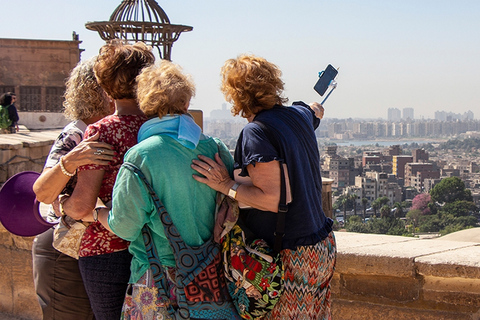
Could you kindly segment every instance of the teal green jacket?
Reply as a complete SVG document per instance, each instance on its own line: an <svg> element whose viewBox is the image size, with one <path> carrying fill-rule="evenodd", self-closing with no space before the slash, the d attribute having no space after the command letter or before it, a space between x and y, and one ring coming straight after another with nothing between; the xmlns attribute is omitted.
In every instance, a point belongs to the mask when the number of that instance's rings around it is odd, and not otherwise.
<svg viewBox="0 0 480 320"><path fill-rule="evenodd" d="M195 246L201 245L212 236L214 226L215 204L216 192L208 186L193 179L192 174L199 174L191 168L192 159L196 159L199 154L212 158L220 149L220 156L230 172L233 172L233 159L225 145L218 139L207 137L202 134L198 143L194 149L186 147L170 136L163 134L154 134L145 139L131 149L126 153L124 161L132 163L141 169L164 205L183 239L188 245ZM122 167L117 176L113 192L112 208L108 221L110 228L120 237L131 242L129 249L133 256L131 271L130 283L135 283L150 268L141 232L142 228L146 223L150 229L162 266L175 267L175 258L164 232L163 227L153 201L144 184L134 173Z"/></svg>

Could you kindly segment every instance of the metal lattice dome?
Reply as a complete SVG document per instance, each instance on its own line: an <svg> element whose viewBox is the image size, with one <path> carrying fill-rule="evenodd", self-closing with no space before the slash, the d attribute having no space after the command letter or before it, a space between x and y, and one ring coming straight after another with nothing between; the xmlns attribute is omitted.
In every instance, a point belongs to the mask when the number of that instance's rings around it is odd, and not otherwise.
<svg viewBox="0 0 480 320"><path fill-rule="evenodd" d="M123 0L121 4L117 7L110 17L109 21L97 22L87 22L85 26L88 30L97 31L102 39L106 41L117 39L121 39L129 41L141 41L149 45L158 49L160 57L164 59L171 60L171 51L173 43L178 40L181 33L193 30L193 27L189 26L171 24L169 19L164 10L159 6L155 0Z"/></svg>

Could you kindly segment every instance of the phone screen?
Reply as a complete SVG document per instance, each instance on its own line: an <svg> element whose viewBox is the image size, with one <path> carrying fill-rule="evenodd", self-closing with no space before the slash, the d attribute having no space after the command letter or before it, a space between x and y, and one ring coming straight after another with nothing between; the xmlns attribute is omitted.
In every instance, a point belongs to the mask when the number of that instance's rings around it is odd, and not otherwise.
<svg viewBox="0 0 480 320"><path fill-rule="evenodd" d="M331 82L335 78L338 73L338 72L333 66L329 64L325 70L323 71L314 87L315 91L322 96L326 91Z"/></svg>

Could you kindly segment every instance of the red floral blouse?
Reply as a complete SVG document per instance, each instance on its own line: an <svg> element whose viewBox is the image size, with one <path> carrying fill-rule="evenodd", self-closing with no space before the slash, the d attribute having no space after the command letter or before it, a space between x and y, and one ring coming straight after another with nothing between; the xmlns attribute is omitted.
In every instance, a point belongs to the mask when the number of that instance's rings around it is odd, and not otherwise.
<svg viewBox="0 0 480 320"><path fill-rule="evenodd" d="M104 118L88 127L83 138L88 138L100 131L99 141L105 142L113 146L116 155L109 165L89 165L78 168L80 170L105 170L101 188L98 196L105 204L111 200L113 188L117 174L122 163L124 156L128 149L137 143L137 135L141 125L148 119L143 115L112 115ZM79 257L84 257L105 254L124 250L128 248L129 242L125 241L106 229L100 222L96 222L89 225L84 233L80 247Z"/></svg>

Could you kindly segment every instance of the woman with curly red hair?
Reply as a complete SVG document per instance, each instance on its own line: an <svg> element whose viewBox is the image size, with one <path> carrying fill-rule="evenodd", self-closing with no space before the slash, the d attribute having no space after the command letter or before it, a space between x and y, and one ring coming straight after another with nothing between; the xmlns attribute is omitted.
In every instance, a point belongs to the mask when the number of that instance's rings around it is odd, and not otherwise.
<svg viewBox="0 0 480 320"><path fill-rule="evenodd" d="M232 103L232 113L246 118L249 122L242 131L238 139L234 156L236 169L240 169L240 176L249 176L252 184L240 183L230 178L228 171L219 157L215 156L215 161L202 155L191 165L203 176L193 175L194 179L205 184L218 191L230 196L251 207L242 211L240 216L246 226L258 238L264 239L272 247L274 247L276 226L281 192L280 163L287 164L291 198L285 218L285 232L281 242L280 254L284 268L285 288L278 302L263 319L330 319L330 283L334 270L336 258L336 245L332 229L333 221L325 216L322 206L322 186L319 153L314 130L318 127L323 114L323 107L319 104L315 103L310 106L302 102L295 102L290 107L283 104L288 100L281 96L285 85L280 77L282 73L277 66L262 58L251 55L243 55L226 61L222 69L222 90L228 102Z"/></svg>

